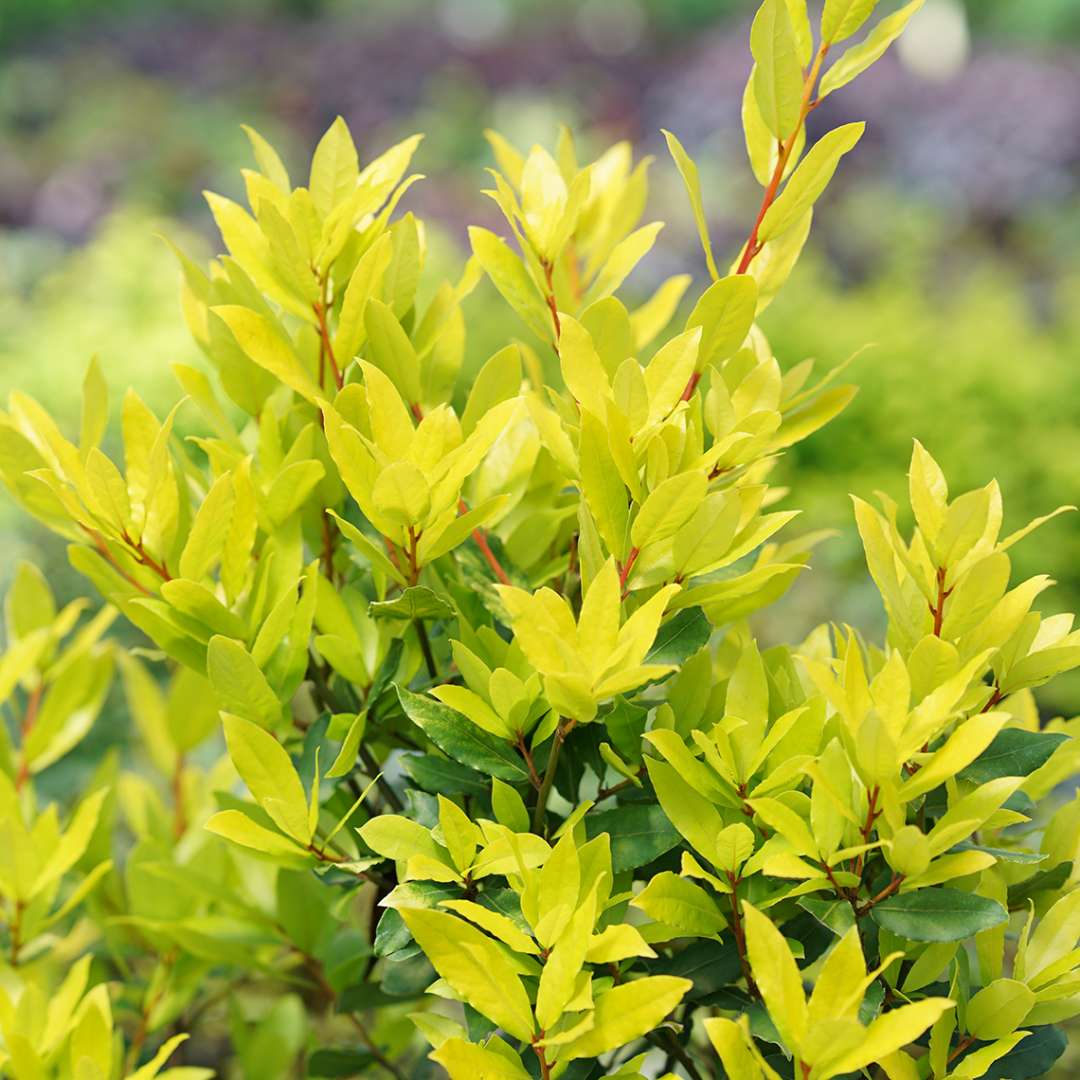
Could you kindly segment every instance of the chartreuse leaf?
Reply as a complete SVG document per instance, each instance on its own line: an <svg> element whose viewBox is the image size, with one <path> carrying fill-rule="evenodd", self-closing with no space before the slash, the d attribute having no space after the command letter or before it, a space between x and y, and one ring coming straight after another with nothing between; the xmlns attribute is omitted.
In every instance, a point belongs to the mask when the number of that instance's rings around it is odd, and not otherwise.
<svg viewBox="0 0 1080 1080"><path fill-rule="evenodd" d="M806 1036L808 1020L807 1005L798 968L784 937L768 917L747 902L743 902L742 910L745 929L747 954L756 983L773 1022L787 1045L797 1050Z"/></svg>
<svg viewBox="0 0 1080 1080"><path fill-rule="evenodd" d="M307 800L299 777L287 753L278 741L261 727L238 716L224 714L223 719L226 741L231 760L256 801L281 830L302 845L307 845L312 840L312 830L309 823Z"/></svg>
<svg viewBox="0 0 1080 1080"><path fill-rule="evenodd" d="M721 1017L712 1017L705 1020L704 1025L710 1040L719 1055L727 1076L748 1080L779 1080L779 1075L763 1059L751 1037L745 1014L736 1021Z"/></svg>
<svg viewBox="0 0 1080 1080"><path fill-rule="evenodd" d="M793 133L798 121L804 82L795 33L785 0L763 0L751 26L750 45L755 62L754 91L762 119L775 138L783 140Z"/></svg>
<svg viewBox="0 0 1080 1080"><path fill-rule="evenodd" d="M487 1080L527 1080L530 1076L515 1056L509 1057L456 1037L445 1040L429 1057L444 1067L452 1080L473 1080L482 1076Z"/></svg>
<svg viewBox="0 0 1080 1080"><path fill-rule="evenodd" d="M709 936L717 934L727 925L727 921L721 912L717 903L704 889L690 881L673 873L665 871L653 877L649 883L634 899L632 903L658 922L674 927L681 934L696 936L700 935Z"/></svg>
<svg viewBox="0 0 1080 1080"><path fill-rule="evenodd" d="M499 822L516 832L527 832L529 828L529 814L524 802L516 789L497 778L493 778L491 793L493 811Z"/></svg>
<svg viewBox="0 0 1080 1080"><path fill-rule="evenodd" d="M731 357L744 342L754 320L757 302L757 284L753 277L746 275L731 275L715 281L702 295L687 320L687 329L702 326L702 335L698 353L697 365L699 369L718 363Z"/></svg>
<svg viewBox="0 0 1080 1080"><path fill-rule="evenodd" d="M967 1005L965 1023L968 1031L980 1040L1001 1039L1011 1034L1021 1026L1036 1000L1034 992L1025 984L1014 979L998 979L975 994Z"/></svg>
<svg viewBox="0 0 1080 1080"><path fill-rule="evenodd" d="M641 1037L656 1027L692 987L691 980L663 975L647 977L613 987L595 999L592 1026L581 1035L563 1046L559 1052L559 1060L566 1061L598 1056Z"/></svg>
<svg viewBox="0 0 1080 1080"><path fill-rule="evenodd" d="M465 921L448 913L434 910L402 909L401 914L411 933L441 977L469 1004L517 1039L529 1040L536 1028L528 996L517 970L502 947Z"/></svg>
<svg viewBox="0 0 1080 1080"><path fill-rule="evenodd" d="M911 0L908 4L881 20L861 43L848 49L825 73L819 85L818 95L820 99L847 84L875 63L884 54L895 39L900 36L909 21L923 6L924 0Z"/></svg>
<svg viewBox="0 0 1080 1080"><path fill-rule="evenodd" d="M679 172L687 191L710 277L715 281L720 276L713 255L707 219L703 204L700 179L697 166L674 134L664 129L664 134L669 150Z"/></svg>
<svg viewBox="0 0 1080 1080"><path fill-rule="evenodd" d="M261 826L241 811L232 809L218 812L209 819L206 825L207 830L240 845L284 861L288 864L297 863L302 866L309 861L300 847L286 836Z"/></svg>
<svg viewBox="0 0 1080 1080"><path fill-rule="evenodd" d="M338 115L317 144L312 158L309 185L313 201L317 210L325 216L355 188L359 175L359 168L357 152L347 125L342 117Z"/></svg>
<svg viewBox="0 0 1080 1080"><path fill-rule="evenodd" d="M220 635L211 638L207 651L207 675L220 703L225 709L268 727L275 726L280 719L281 705L263 673L250 654L239 641Z"/></svg>
<svg viewBox="0 0 1080 1080"><path fill-rule="evenodd" d="M520 259L501 238L486 229L474 226L469 228L469 239L474 254L498 291L530 329L542 340L548 340L552 334L551 321L542 296Z"/></svg>
<svg viewBox="0 0 1080 1080"><path fill-rule="evenodd" d="M816 142L796 169L780 195L765 213L758 231L758 239L763 242L776 239L798 224L812 208L832 178L842 156L854 148L865 130L865 123L858 122L844 125L828 133Z"/></svg>
<svg viewBox="0 0 1080 1080"><path fill-rule="evenodd" d="M309 401L315 402L322 396L319 387L290 344L271 325L265 317L245 307L237 305L224 305L213 308L214 312L229 328L243 352L253 361Z"/></svg>
<svg viewBox="0 0 1080 1080"><path fill-rule="evenodd" d="M90 447L95 447L99 444L108 424L109 411L108 390L100 364L95 355L88 365L83 384L80 435L80 449L85 454Z"/></svg>
<svg viewBox="0 0 1080 1080"><path fill-rule="evenodd" d="M821 35L822 41L832 45L856 33L872 12L879 0L826 0L821 17Z"/></svg>

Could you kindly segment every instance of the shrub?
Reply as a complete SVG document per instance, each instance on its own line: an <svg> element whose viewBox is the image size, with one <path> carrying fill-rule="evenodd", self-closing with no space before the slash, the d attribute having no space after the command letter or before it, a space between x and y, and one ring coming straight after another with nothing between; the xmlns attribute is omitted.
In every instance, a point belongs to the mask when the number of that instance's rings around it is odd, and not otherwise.
<svg viewBox="0 0 1080 1080"><path fill-rule="evenodd" d="M641 225L647 170L622 143L583 167L569 135L525 155L496 135L492 191L516 245L477 227L462 277L421 290L426 231L412 214L395 217L418 138L407 139L361 169L345 123L336 121L315 150L308 187L294 188L272 147L249 131L259 170L244 173L251 209L208 195L228 251L207 272L181 254L184 314L221 387L192 365L174 366L186 397L162 421L130 390L122 403L123 470L98 448L108 415L103 372L90 365L77 445L27 395L15 392L0 425L2 475L19 503L70 542L70 559L109 603L84 622L81 602L57 611L45 578L23 565L9 594L0 687L14 720L0 748L0 882L6 947L0 1001L5 1075L194 1080L221 1063L244 1077L434 1074L471 1078L691 1076L921 1079L1044 1076L1065 1048L1057 1023L1080 1012L1080 896L1073 869L1078 802L1036 819L1036 807L1078 762L1067 723L1041 730L1030 691L1080 661L1072 620L1032 610L1046 578L1010 585L1010 548L1035 526L1001 537L1001 497L995 483L952 498L932 456L916 443L909 474L914 533L901 536L893 502L855 504L856 523L889 621L884 645L827 625L799 645L759 649L746 618L784 593L820 537L776 538L793 518L767 480L777 456L840 412L854 392L802 363L783 371L755 321L797 261L816 201L863 126L848 123L802 152L808 110L879 56L920 2L887 17L822 73L825 56L862 26L874 3L828 0L816 38L800 0L765 0L750 33L755 63L743 106L750 161L765 190L757 219L729 275L721 277L706 229L696 168L673 135L668 144L691 198L711 279L680 331L666 330L690 280L675 276L631 313L615 295L660 228ZM80 743L103 705L116 668L139 736L135 761L102 760L70 808L46 802L50 767ZM532 336L500 347L466 388L460 384L467 295L486 273ZM118 613L152 643L125 651L105 637ZM173 437L179 408L200 413L205 435Z"/></svg>

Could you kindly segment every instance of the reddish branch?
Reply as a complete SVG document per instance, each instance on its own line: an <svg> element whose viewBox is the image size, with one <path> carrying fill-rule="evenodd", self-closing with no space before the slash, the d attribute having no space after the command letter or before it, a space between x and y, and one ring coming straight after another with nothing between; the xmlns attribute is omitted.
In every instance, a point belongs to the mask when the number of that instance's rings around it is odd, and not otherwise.
<svg viewBox="0 0 1080 1080"><path fill-rule="evenodd" d="M146 595L153 595L151 591L124 569L116 560L100 532L80 523L80 526L92 540L98 552L125 581ZM166 573L164 580L170 580Z"/></svg>
<svg viewBox="0 0 1080 1080"><path fill-rule="evenodd" d="M944 615L944 608L945 602L952 593L952 588L945 589L946 571L945 567L938 567L936 574L937 590L936 604L930 604L929 608L933 618L933 636L941 637Z"/></svg>
<svg viewBox="0 0 1080 1080"><path fill-rule="evenodd" d="M554 291L553 274L554 269L552 263L545 259L540 262L545 273L546 289L546 302L552 317L555 337L556 350L561 336L561 324L558 310L558 306Z"/></svg>
<svg viewBox="0 0 1080 1080"><path fill-rule="evenodd" d="M510 579L489 545L485 531L478 526L471 533L472 538L479 548L482 554L495 575L502 584L510 585ZM470 509L464 499L459 499L459 512L464 515Z"/></svg>
<svg viewBox="0 0 1080 1080"><path fill-rule="evenodd" d="M37 686L31 691L27 701L20 730L21 738L21 759L15 782L16 790L21 790L29 778L30 773L29 762L26 755L25 743L33 728L38 715L44 688L44 682L39 682Z"/></svg>
<svg viewBox="0 0 1080 1080"><path fill-rule="evenodd" d="M619 574L619 584L624 596L626 593L626 587L629 576L636 561L640 553L640 549L636 547L632 547L629 552L625 561L622 565Z"/></svg>
<svg viewBox="0 0 1080 1080"><path fill-rule="evenodd" d="M863 917L876 905L895 893L903 883L904 879L904 875L896 875L880 892L861 905L857 907L855 912L857 917Z"/></svg>
<svg viewBox="0 0 1080 1080"><path fill-rule="evenodd" d="M760 999L760 993L753 976L747 954L745 934L738 899L737 888L742 880L733 872L728 872L727 876L731 888L730 901L732 924L732 929L743 975L747 985L747 989L751 996Z"/></svg>
<svg viewBox="0 0 1080 1080"><path fill-rule="evenodd" d="M767 212L774 202L796 143L808 115L816 105L813 96L823 63L829 50L829 44L823 42L817 52L805 80L798 118L793 131L787 139L779 140L777 161L764 193L760 206L735 272L740 275L747 273L753 260L762 250L764 243L758 240L760 228ZM691 377L682 395L682 400L689 400L695 390L701 374L696 371Z"/></svg>
<svg viewBox="0 0 1080 1080"><path fill-rule="evenodd" d="M805 81L798 119L791 135L780 142L777 162L764 194L761 205L745 246L736 274L746 273L751 263L764 245L758 241L759 230L767 211L774 202L792 152L807 116L813 107L812 97L823 62L829 50L829 43L823 42L819 48Z"/></svg>
<svg viewBox="0 0 1080 1080"><path fill-rule="evenodd" d="M338 367L333 351L330 339L327 320L327 307L324 301L315 301L312 306L317 319L320 337L319 374L319 385L321 390L323 384L325 369L325 361L329 362L337 389L342 390L344 383L343 377Z"/></svg>
<svg viewBox="0 0 1080 1080"><path fill-rule="evenodd" d="M860 831L864 845L869 843L869 838L874 828L875 823L881 812L876 804L880 794L880 788L876 785L869 791L867 816ZM860 853L857 859L855 871L856 875L861 877L864 860L864 853Z"/></svg>

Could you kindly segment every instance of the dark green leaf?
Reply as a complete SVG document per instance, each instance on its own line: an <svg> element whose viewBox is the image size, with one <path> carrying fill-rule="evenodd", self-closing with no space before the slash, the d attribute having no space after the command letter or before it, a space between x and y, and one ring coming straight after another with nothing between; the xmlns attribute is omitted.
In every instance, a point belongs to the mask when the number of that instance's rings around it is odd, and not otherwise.
<svg viewBox="0 0 1080 1080"><path fill-rule="evenodd" d="M1073 865L1071 861L1061 863L1054 867L1042 870L1023 880L1010 885L1008 889L1007 902L1010 911L1027 905L1025 901L1039 892L1060 889L1070 877Z"/></svg>
<svg viewBox="0 0 1080 1080"><path fill-rule="evenodd" d="M405 755L402 760L404 769L421 788L433 794L454 795L472 795L485 796L489 794L489 785L479 773L450 759L432 754Z"/></svg>
<svg viewBox="0 0 1080 1080"><path fill-rule="evenodd" d="M648 714L647 709L631 704L621 697L616 699L611 710L603 719L608 734L614 747L624 759L639 764L642 756L642 736L644 732Z"/></svg>
<svg viewBox="0 0 1080 1080"><path fill-rule="evenodd" d="M662 974L688 978L693 982L693 988L688 994L689 1000L696 1000L715 993L737 981L741 975L741 966L734 940L720 941L702 939L683 949L672 956L663 956L648 964L649 974Z"/></svg>
<svg viewBox="0 0 1080 1080"><path fill-rule="evenodd" d="M1062 733L1032 732L1017 728L1007 728L999 733L983 753L959 773L960 778L976 784L982 784L1000 777L1028 776L1046 763L1059 745L1067 741L1070 737Z"/></svg>
<svg viewBox="0 0 1080 1080"><path fill-rule="evenodd" d="M1045 1076L1067 1048L1068 1041L1063 1031L1055 1026L1048 1025L1036 1028L1006 1055L998 1059L983 1076L983 1080L1028 1080Z"/></svg>
<svg viewBox="0 0 1080 1080"><path fill-rule="evenodd" d="M1009 862L1021 864L1035 864L1046 860L1046 854L1032 851L985 846L969 842L963 842L952 847L949 852L957 852L973 850L987 853L994 856L999 862Z"/></svg>
<svg viewBox="0 0 1080 1080"><path fill-rule="evenodd" d="M384 992L398 999L419 997L437 977L435 971L423 954L418 953L400 961L387 961L384 966L381 986Z"/></svg>
<svg viewBox="0 0 1080 1080"><path fill-rule="evenodd" d="M661 626L653 645L646 657L645 664L671 664L680 665L708 642L712 628L702 609L694 607L679 612Z"/></svg>
<svg viewBox="0 0 1080 1080"><path fill-rule="evenodd" d="M994 900L951 888L933 887L906 894L896 895L876 905L872 911L872 917L879 926L897 935L914 941L945 942L962 940L1007 921L1007 910Z"/></svg>
<svg viewBox="0 0 1080 1080"><path fill-rule="evenodd" d="M682 839L658 805L632 804L594 814L587 815L585 819L587 836L591 838L605 832L610 833L613 870L617 873L646 865L677 845Z"/></svg>
<svg viewBox="0 0 1080 1080"><path fill-rule="evenodd" d="M486 775L493 776L511 783L525 783L529 780L527 769L518 754L509 744L482 730L465 717L432 698L413 693L399 686L397 690L402 707L408 717L442 750L453 759Z"/></svg>

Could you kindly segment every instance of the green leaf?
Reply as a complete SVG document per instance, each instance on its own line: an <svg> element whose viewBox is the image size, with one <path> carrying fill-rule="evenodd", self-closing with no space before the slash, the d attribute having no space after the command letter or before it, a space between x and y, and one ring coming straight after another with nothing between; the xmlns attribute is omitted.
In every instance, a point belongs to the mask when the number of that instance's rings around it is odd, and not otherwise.
<svg viewBox="0 0 1080 1080"><path fill-rule="evenodd" d="M409 586L391 601L377 601L370 605L369 612L372 618L411 621L415 619L436 620L453 618L455 613L453 608L448 602L426 586Z"/></svg>
<svg viewBox="0 0 1080 1080"><path fill-rule="evenodd" d="M534 1024L531 1005L518 973L501 946L462 919L437 910L402 909L401 914L412 934L438 973L474 1008L514 1037L528 1041L533 1034Z"/></svg>
<svg viewBox="0 0 1080 1080"><path fill-rule="evenodd" d="M271 856L276 859L286 859L290 865L306 865L311 861L299 846L284 836L259 825L241 811L231 809L217 812L207 822L205 827L208 831L240 845Z"/></svg>
<svg viewBox="0 0 1080 1080"><path fill-rule="evenodd" d="M914 941L943 942L962 940L1006 922L1009 915L1000 904L991 899L951 888L931 887L904 894L895 895L875 905L871 913L874 920L881 927L897 935Z"/></svg>
<svg viewBox="0 0 1080 1080"><path fill-rule="evenodd" d="M1029 1080L1046 1076L1068 1048L1068 1040L1064 1032L1058 1027L1048 1025L1039 1027L993 1064L983 1075L983 1080Z"/></svg>
<svg viewBox="0 0 1080 1080"><path fill-rule="evenodd" d="M238 305L222 305L212 309L231 331L242 351L253 361L310 402L316 402L323 396L313 377L305 367L291 345L276 332L264 317L246 307Z"/></svg>
<svg viewBox="0 0 1080 1080"><path fill-rule="evenodd" d="M316 209L325 217L339 203L355 189L359 175L359 168L357 152L347 125L342 117L338 115L320 140L313 154L310 173L309 186Z"/></svg>
<svg viewBox="0 0 1080 1080"><path fill-rule="evenodd" d="M699 370L727 359L741 347L754 321L757 304L758 287L754 277L744 274L729 276L716 281L703 294L696 304L687 320L686 329L702 326L702 337L699 349L697 366Z"/></svg>
<svg viewBox="0 0 1080 1080"><path fill-rule="evenodd" d="M529 774L521 758L509 744L480 729L468 719L432 698L413 693L398 685L397 691L402 707L406 714L436 745L453 759L481 773L515 784L528 783Z"/></svg>
<svg viewBox="0 0 1080 1080"><path fill-rule="evenodd" d="M728 925L716 901L700 886L674 873L665 871L653 877L646 886L632 901L632 905L644 911L655 920L673 927L688 935L717 935Z"/></svg>
<svg viewBox="0 0 1080 1080"><path fill-rule="evenodd" d="M816 142L796 169L780 195L765 213L758 231L758 241L765 242L778 238L801 221L823 192L834 174L841 157L854 148L865 130L865 123L857 122L843 125L829 132Z"/></svg>
<svg viewBox="0 0 1080 1080"><path fill-rule="evenodd" d="M755 62L754 91L761 115L769 130L779 140L785 140L793 133L799 118L804 81L795 32L784 0L764 0L755 17L751 28L750 45Z"/></svg>
<svg viewBox="0 0 1080 1080"><path fill-rule="evenodd" d="M516 1061L490 1050L457 1037L453 1037L446 1040L428 1056L443 1067L453 1080L529 1080L530 1074Z"/></svg>
<svg viewBox="0 0 1080 1080"><path fill-rule="evenodd" d="M922 6L925 0L912 0L908 4L880 21L861 43L848 49L825 73L819 85L818 96L819 100L850 82L876 62L887 50L891 44L902 32L911 18Z"/></svg>
<svg viewBox="0 0 1080 1080"><path fill-rule="evenodd" d="M703 205L700 179L696 165L675 135L667 130L663 130L669 151L681 176L687 192L710 276L714 281L718 279L719 275L713 254L707 219Z"/></svg>
<svg viewBox="0 0 1080 1080"><path fill-rule="evenodd" d="M610 834L613 872L620 873L647 865L680 843L680 834L656 804L628 804L611 810L585 815L586 835L591 839L604 833Z"/></svg>
<svg viewBox="0 0 1080 1080"><path fill-rule="evenodd" d="M370 1051L353 1049L322 1048L309 1055L306 1064L307 1076L314 1078L351 1077L362 1075L376 1066L376 1059Z"/></svg>
<svg viewBox="0 0 1080 1080"><path fill-rule="evenodd" d="M553 337L553 326L543 298L521 260L500 237L486 229L473 226L468 231L472 251L499 292L511 307L540 339L547 341Z"/></svg>
<svg viewBox="0 0 1080 1080"><path fill-rule="evenodd" d="M80 436L80 448L85 455L88 448L98 446L107 427L109 411L108 388L96 355L90 361L83 382Z"/></svg>
<svg viewBox="0 0 1080 1080"><path fill-rule="evenodd" d="M878 0L825 0L821 21L821 36L823 43L834 44L843 40L858 31L877 5Z"/></svg>
<svg viewBox="0 0 1080 1080"><path fill-rule="evenodd" d="M207 650L207 676L224 710L234 713L269 727L276 726L281 717L281 705L262 671L241 643L230 638L219 635L211 638Z"/></svg>
<svg viewBox="0 0 1080 1080"><path fill-rule="evenodd" d="M680 666L707 644L711 636L712 627L701 608L689 607L678 612L662 624L643 662L648 665L673 665Z"/></svg>
<svg viewBox="0 0 1080 1080"><path fill-rule="evenodd" d="M402 758L403 768L421 789L432 794L459 795L474 797L488 795L488 784L486 778L474 770L466 767L451 759L433 754L410 754Z"/></svg>
<svg viewBox="0 0 1080 1080"><path fill-rule="evenodd" d="M989 984L972 997L967 1007L966 1020L967 1030L979 1040L991 1040L1003 1038L1019 1028L1036 1000L1034 992L1024 983L1013 979L1001 978Z"/></svg>
<svg viewBox="0 0 1080 1080"><path fill-rule="evenodd" d="M1001 777L1029 776L1047 762L1059 746L1069 741L1070 735L1054 732L1034 732L1019 728L1006 728L998 733L986 749L959 773L960 778L979 785Z"/></svg>
<svg viewBox="0 0 1080 1080"><path fill-rule="evenodd" d="M312 834L308 819L308 804L302 784L290 757L278 741L260 726L236 716L226 714L222 719L230 758L254 798L279 828L303 846L310 842Z"/></svg>

